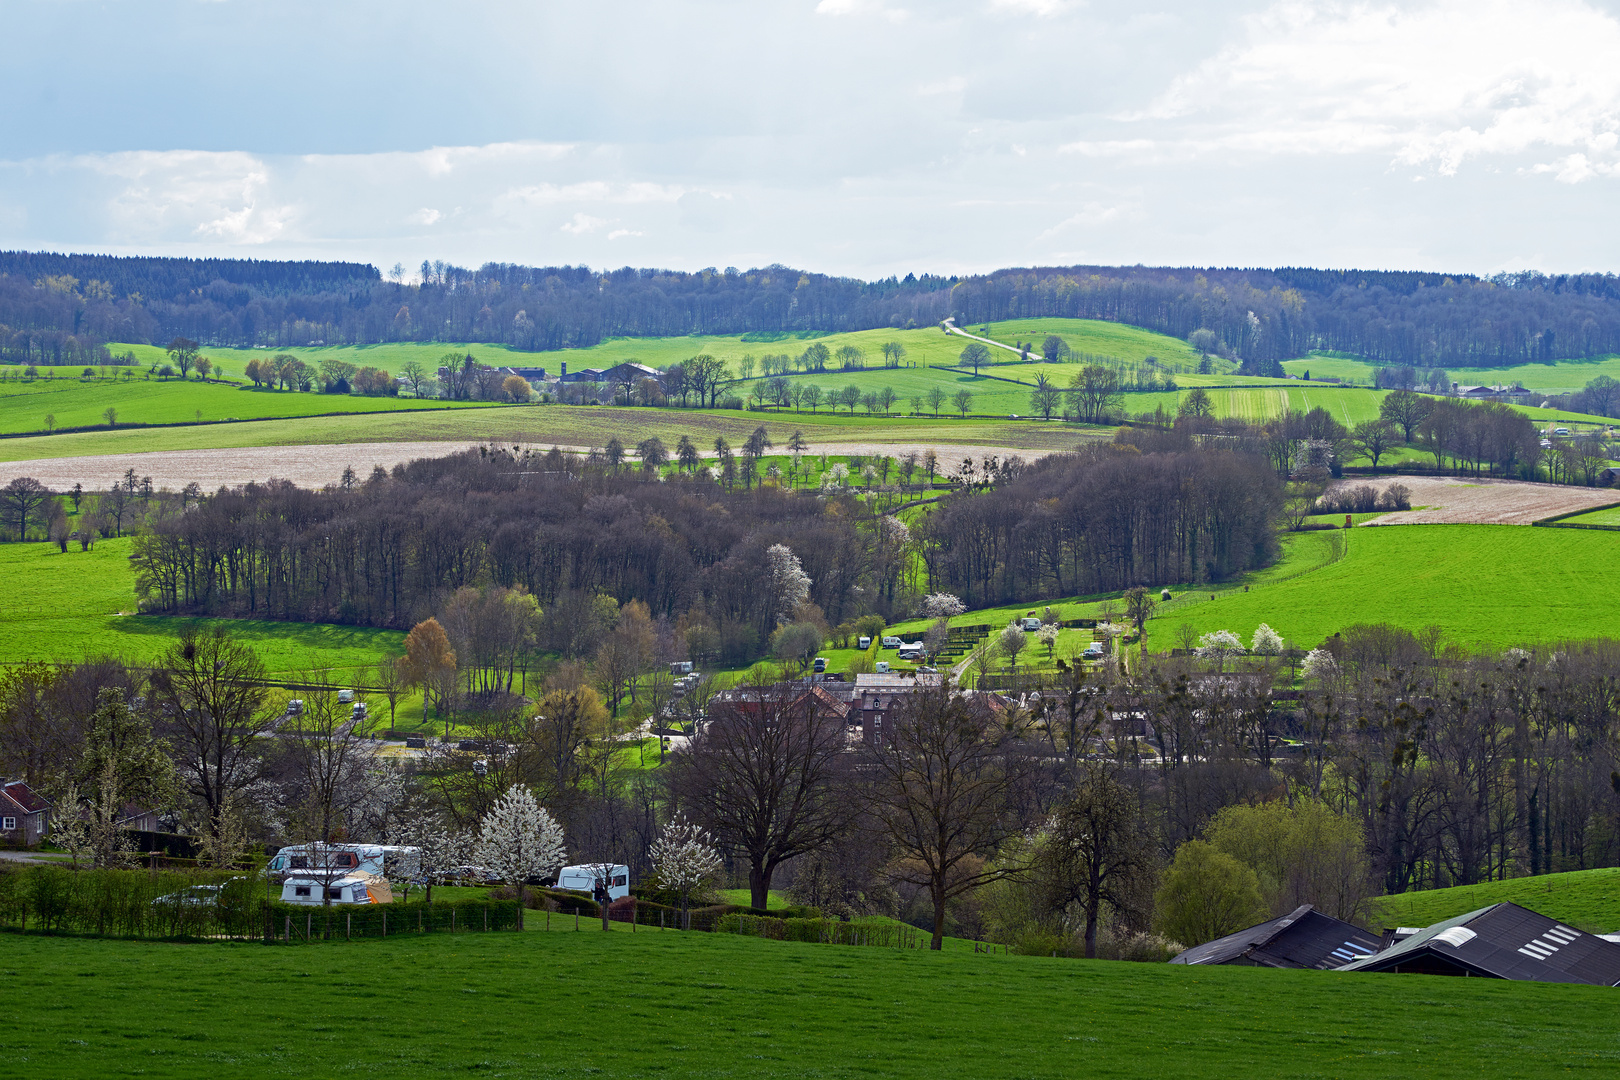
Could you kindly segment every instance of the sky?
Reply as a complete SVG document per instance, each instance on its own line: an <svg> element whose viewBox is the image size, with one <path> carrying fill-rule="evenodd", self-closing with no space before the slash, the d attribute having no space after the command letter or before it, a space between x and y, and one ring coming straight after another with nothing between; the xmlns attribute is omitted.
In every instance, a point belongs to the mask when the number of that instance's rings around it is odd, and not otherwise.
<svg viewBox="0 0 1620 1080"><path fill-rule="evenodd" d="M6 43L0 94L0 249L350 260L410 269L430 258L473 268L489 261L692 269L782 264L861 278L1074 263L1564 272L1620 269L1620 0L1433 0L1426 2L999 0L621 0L425 3L408 0L0 0Z"/></svg>

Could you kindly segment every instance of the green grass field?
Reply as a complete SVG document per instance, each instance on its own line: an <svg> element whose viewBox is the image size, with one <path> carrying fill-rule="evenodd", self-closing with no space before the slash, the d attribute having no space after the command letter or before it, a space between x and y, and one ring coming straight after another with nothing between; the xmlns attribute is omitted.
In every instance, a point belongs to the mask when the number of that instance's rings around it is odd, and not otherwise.
<svg viewBox="0 0 1620 1080"><path fill-rule="evenodd" d="M1560 519L1559 524L1597 525L1620 526L1620 506L1590 511L1586 513Z"/></svg>
<svg viewBox="0 0 1620 1080"><path fill-rule="evenodd" d="M136 378L126 381L118 379L41 378L0 382L0 434L47 431L46 416L52 414L56 428L106 427L105 409L116 408L118 424L169 424L326 415L493 407L488 404L271 390L209 382Z"/></svg>
<svg viewBox="0 0 1620 1080"><path fill-rule="evenodd" d="M1512 384L1517 381L1529 389L1562 392L1579 390L1600 374L1620 379L1620 356L1609 356L1586 361L1561 361L1555 364L1526 364L1501 368L1444 368L1452 380L1463 384ZM1316 378L1330 377L1344 379L1365 386L1371 385L1379 366L1358 359L1314 354L1307 357L1283 362L1284 370L1292 376L1308 371Z"/></svg>
<svg viewBox="0 0 1620 1080"><path fill-rule="evenodd" d="M1620 553L1620 538L1607 532L1482 525L1408 525L1364 528L1343 532L1298 534L1286 541L1295 551L1319 550L1335 535L1348 540L1346 557L1295 577L1279 565L1249 579L1250 591L1230 587L1217 591L1217 599L1171 609L1148 623L1150 647L1158 651L1175 645L1178 625L1189 622L1198 633L1228 628L1247 640L1261 621L1301 647L1313 647L1333 633L1351 624L1387 622L1412 630L1439 624L1448 641L1473 649L1620 635L1620 584L1608 582L1606 570Z"/></svg>
<svg viewBox="0 0 1620 1080"><path fill-rule="evenodd" d="M1620 1060L1612 1031L1613 991L1602 987L1267 969L1131 964L816 945L678 932L605 933L492 933L284 947L221 943L190 945L6 936L0 952L11 995L0 1054L20 1074L36 1077L238 1077L343 1075L563 1077L1034 1077L1532 1077L1602 1072Z"/></svg>
<svg viewBox="0 0 1620 1080"><path fill-rule="evenodd" d="M0 665L29 660L68 661L112 655L134 663L149 660L165 649L184 626L222 624L256 650L272 675L291 675L317 668L357 673L385 656L403 653L402 632L326 624L180 618L137 615L133 573L128 562L132 539L101 540L90 552L80 552L74 544L66 554L45 543L0 545L0 629Z"/></svg>
<svg viewBox="0 0 1620 1080"><path fill-rule="evenodd" d="M1377 898L1370 906L1369 924L1375 928L1401 926L1422 927L1499 902L1512 902L1591 933L1608 933L1620 930L1620 868L1613 867L1513 879L1444 889L1424 890Z"/></svg>
<svg viewBox="0 0 1620 1080"><path fill-rule="evenodd" d="M284 353L297 356L315 367L324 359L337 359L359 366L371 366L396 374L405 363L414 360L431 372L437 369L440 359L448 354L473 355L478 361L495 366L546 366L545 361L533 358L544 355L515 350L503 345L475 343L407 342L369 345L241 349L237 348L207 346L199 350L232 378L242 380L248 359L264 359ZM116 357L132 351L143 367L169 362L168 354L161 345L115 343L107 346Z"/></svg>
<svg viewBox="0 0 1620 1080"><path fill-rule="evenodd" d="M644 409L552 405L499 407L420 413L319 417L141 430L129 429L0 439L0 461L157 451L292 445L410 441L491 441L539 446L564 445L604 446L614 436L629 445L655 434L672 448L683 433L705 448L720 434L738 444L762 424L779 446L797 429L811 442L846 441L877 442L921 449L936 445L979 444L1038 450L1071 449L1081 438L1095 437L1100 431L1058 422L911 418L818 413L776 415L730 410Z"/></svg>

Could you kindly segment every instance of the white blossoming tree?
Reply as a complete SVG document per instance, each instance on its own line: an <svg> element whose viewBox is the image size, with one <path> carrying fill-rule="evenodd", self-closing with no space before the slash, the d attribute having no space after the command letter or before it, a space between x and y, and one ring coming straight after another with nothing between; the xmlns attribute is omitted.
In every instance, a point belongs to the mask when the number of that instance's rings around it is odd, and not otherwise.
<svg viewBox="0 0 1620 1080"><path fill-rule="evenodd" d="M1251 651L1258 655L1279 655L1284 645L1281 636L1266 624L1262 623L1256 628L1251 641Z"/></svg>
<svg viewBox="0 0 1620 1080"><path fill-rule="evenodd" d="M539 805L529 790L514 783L482 819L476 850L477 860L502 881L517 886L519 902L519 926L521 930L526 897L527 878L548 875L561 867L565 859L562 829L548 811Z"/></svg>
<svg viewBox="0 0 1620 1080"><path fill-rule="evenodd" d="M965 604L956 596L946 593L928 594L922 601L920 613L923 617L932 619L945 618L961 614L966 610Z"/></svg>
<svg viewBox="0 0 1620 1080"><path fill-rule="evenodd" d="M723 866L721 858L712 845L712 838L704 829L678 816L665 826L648 853L662 888L676 892L680 899L682 929L689 929L689 907L692 896L712 883L718 876Z"/></svg>
<svg viewBox="0 0 1620 1080"><path fill-rule="evenodd" d="M423 883L426 901L431 904L431 890L434 884L441 882L469 860L476 840L470 833L447 826L436 816L425 812L408 819L399 832L398 841L402 846L414 846L419 850L417 870L410 880Z"/></svg>
<svg viewBox="0 0 1620 1080"><path fill-rule="evenodd" d="M791 621L794 611L802 605L809 596L811 579L803 570L801 562L788 546L776 543L766 550L768 585L778 618L783 621Z"/></svg>
<svg viewBox="0 0 1620 1080"><path fill-rule="evenodd" d="M1224 664L1228 658L1240 654L1243 650L1241 639L1234 633L1228 630L1220 630L1207 633L1200 636L1195 654L1202 658L1213 659L1217 662L1217 671L1224 670Z"/></svg>
<svg viewBox="0 0 1620 1080"><path fill-rule="evenodd" d="M1318 648L1309 651L1303 659L1301 666L1302 675L1307 678L1329 678L1337 672L1339 666L1331 653L1324 649Z"/></svg>

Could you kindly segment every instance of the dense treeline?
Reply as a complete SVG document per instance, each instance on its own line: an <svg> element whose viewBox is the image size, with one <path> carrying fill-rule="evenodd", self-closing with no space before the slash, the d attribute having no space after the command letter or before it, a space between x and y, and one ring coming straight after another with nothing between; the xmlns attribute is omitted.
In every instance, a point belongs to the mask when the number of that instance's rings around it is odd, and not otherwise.
<svg viewBox="0 0 1620 1080"><path fill-rule="evenodd" d="M772 579L770 548L787 544L810 579L808 598L833 622L899 600L903 561L885 555L890 530L874 527L854 497L824 499L768 487L732 491L705 477L655 483L625 468L562 455L519 455L486 449L445 458L416 461L348 488L311 491L278 482L221 492L191 511L159 517L136 542L137 586L153 609L410 627L464 585L524 586L560 623L559 634L588 620L589 599L601 594L623 604L638 599L657 616L710 622L746 658L794 606L763 583Z"/></svg>
<svg viewBox="0 0 1620 1080"><path fill-rule="evenodd" d="M970 607L991 606L1040 595L1069 595L1112 591L1139 584L1215 580L1263 565L1275 556L1275 521L1284 496L1275 472L1261 455L1220 451L1141 454L1135 446L1115 443L1038 461L1013 481L977 495L948 501L918 531L922 554L934 587L960 595Z"/></svg>
<svg viewBox="0 0 1620 1080"><path fill-rule="evenodd" d="M1025 317L1083 317L1125 322L1184 338L1201 329L1215 333L1219 351L1255 374L1277 374L1276 361L1315 349L1345 351L1389 364L1499 366L1620 352L1620 280L1611 275L1448 275L1406 272L1076 266L1003 270L962 279L925 275L865 282L782 267L689 271L624 268L612 271L490 263L476 270L424 261L415 284L406 284L401 266L385 277L368 264L129 258L0 252L0 356L18 362L89 363L103 341L165 342L178 335L211 345L264 346L449 340L503 343L527 351L592 346L609 337L753 333L763 335L927 326L953 314L961 325Z"/></svg>

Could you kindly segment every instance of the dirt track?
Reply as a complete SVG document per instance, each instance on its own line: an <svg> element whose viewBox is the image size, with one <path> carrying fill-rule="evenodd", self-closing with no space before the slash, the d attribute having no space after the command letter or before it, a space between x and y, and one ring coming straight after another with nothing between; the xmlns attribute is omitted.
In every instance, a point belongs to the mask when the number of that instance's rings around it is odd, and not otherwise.
<svg viewBox="0 0 1620 1080"><path fill-rule="evenodd" d="M338 482L345 467L352 467L362 479L379 465L386 469L417 458L441 456L478 444L461 442L399 442L312 445L173 451L25 460L0 464L0 485L17 476L30 476L61 492L81 483L85 488L105 488L132 468L138 477L151 477L157 487L177 490L194 481L206 490L277 478L310 488ZM934 447L942 472L954 471L965 457L1022 455L1027 461L1045 452L1003 447L942 445ZM827 442L811 444L811 455L901 454L914 449L920 454L929 446L874 443ZM566 446L562 449L584 452L589 448ZM548 450L552 444L538 444L535 449Z"/></svg>
<svg viewBox="0 0 1620 1080"><path fill-rule="evenodd" d="M1460 477L1386 477L1339 480L1337 487L1369 485L1380 491L1397 482L1409 488L1412 510L1385 514L1363 523L1369 525L1443 523L1527 525L1539 519L1620 501L1620 492L1612 488L1588 488L1493 479L1468 480Z"/></svg>

